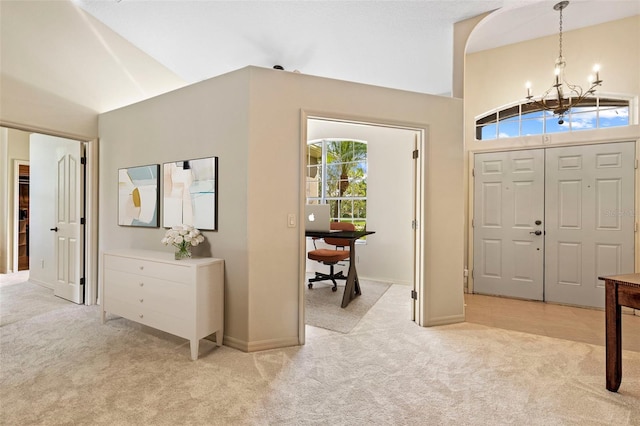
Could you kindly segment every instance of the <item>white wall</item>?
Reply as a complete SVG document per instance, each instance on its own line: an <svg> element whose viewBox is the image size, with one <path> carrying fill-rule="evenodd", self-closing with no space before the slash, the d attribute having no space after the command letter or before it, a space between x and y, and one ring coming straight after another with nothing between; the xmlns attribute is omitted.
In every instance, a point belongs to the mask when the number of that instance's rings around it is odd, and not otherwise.
<svg viewBox="0 0 640 426"><path fill-rule="evenodd" d="M413 235L411 224L413 217L413 167L412 152L414 148L416 131L396 128L323 120L308 120L307 129L308 140L327 138L338 138L364 140L368 142L367 211L367 229L377 232L366 240L366 244L358 244L356 251L358 274L363 278L410 285L413 279ZM327 266L307 260L307 270L327 272ZM308 239L307 250L313 249L313 243ZM346 266L335 270L347 270Z"/></svg>
<svg viewBox="0 0 640 426"><path fill-rule="evenodd" d="M428 128L425 176L426 220L423 231L426 238L424 258L425 267L424 326L463 320L462 263L463 234L462 159L462 108L459 100L369 86L268 69L249 67L102 115L99 119L100 147L100 249L133 247L171 251L159 243L165 230L122 227L117 226L117 168L214 155L219 156L219 231L206 233L208 245L194 253L225 258L225 344L249 351L298 344L300 295L304 285L299 280L305 257L302 227L287 228L288 213L300 214L304 203L302 187L302 142L301 110L317 111L363 117L375 122L415 123Z"/></svg>

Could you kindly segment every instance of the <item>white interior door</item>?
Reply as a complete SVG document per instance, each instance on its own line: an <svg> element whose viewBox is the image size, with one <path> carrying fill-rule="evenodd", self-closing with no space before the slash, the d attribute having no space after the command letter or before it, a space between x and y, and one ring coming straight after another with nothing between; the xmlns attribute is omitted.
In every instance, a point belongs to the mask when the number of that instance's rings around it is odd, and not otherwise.
<svg viewBox="0 0 640 426"><path fill-rule="evenodd" d="M600 276L634 272L634 187L635 143L620 143L546 149L546 243L545 300L554 302L583 306L604 307L604 282L596 278Z"/></svg>
<svg viewBox="0 0 640 426"><path fill-rule="evenodd" d="M475 177L474 210L474 266L473 270L474 292L479 293L538 300L543 300L544 221L544 150L517 151L479 154L475 155L474 173Z"/></svg>
<svg viewBox="0 0 640 426"><path fill-rule="evenodd" d="M83 166L81 160L83 156L83 144L75 142L59 146L57 150L56 166L57 174L55 193L56 224L52 230L55 234L54 250L55 254L55 271L54 294L58 296L76 303L83 303L83 226L81 222L83 215Z"/></svg>

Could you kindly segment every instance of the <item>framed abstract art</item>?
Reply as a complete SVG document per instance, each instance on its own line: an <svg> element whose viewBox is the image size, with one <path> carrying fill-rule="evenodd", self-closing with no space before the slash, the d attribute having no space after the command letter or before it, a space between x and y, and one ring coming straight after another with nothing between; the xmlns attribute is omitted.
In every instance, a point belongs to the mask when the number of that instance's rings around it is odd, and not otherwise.
<svg viewBox="0 0 640 426"><path fill-rule="evenodd" d="M159 227L159 164L118 169L118 225L126 226L149 227Z"/></svg>
<svg viewBox="0 0 640 426"><path fill-rule="evenodd" d="M170 227L180 224L191 225L201 230L217 230L217 175L218 157L203 158L173 162L163 164L163 227Z"/></svg>

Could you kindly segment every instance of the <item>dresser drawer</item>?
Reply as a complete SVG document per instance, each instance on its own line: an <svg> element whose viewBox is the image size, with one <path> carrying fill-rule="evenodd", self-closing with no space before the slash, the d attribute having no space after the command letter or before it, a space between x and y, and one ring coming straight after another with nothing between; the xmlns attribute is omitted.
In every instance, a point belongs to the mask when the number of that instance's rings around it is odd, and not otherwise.
<svg viewBox="0 0 640 426"><path fill-rule="evenodd" d="M105 276L105 308L108 312L109 300L116 299L136 305L140 304L160 312L170 314L175 317L187 319L192 316L193 309L191 302L194 291L191 285L115 270L105 269Z"/></svg>
<svg viewBox="0 0 640 426"><path fill-rule="evenodd" d="M143 314L143 318L136 319L136 321L151 327L185 338L190 339L195 332L194 324L196 320L192 315L190 319L185 319L181 317L177 317L163 312L159 312L147 307L146 307Z"/></svg>
<svg viewBox="0 0 640 426"><path fill-rule="evenodd" d="M115 299L108 301L105 307L106 311L118 316L128 319L153 328L157 329L185 338L190 338L189 330L194 330L193 322L193 318L190 320L173 316L164 312L158 312L143 304Z"/></svg>
<svg viewBox="0 0 640 426"><path fill-rule="evenodd" d="M191 281L191 269L187 266L182 266L152 261L144 259L140 259L108 255L104 257L104 267L107 269L116 270L138 275L143 275L151 277L159 278L171 281L187 283Z"/></svg>

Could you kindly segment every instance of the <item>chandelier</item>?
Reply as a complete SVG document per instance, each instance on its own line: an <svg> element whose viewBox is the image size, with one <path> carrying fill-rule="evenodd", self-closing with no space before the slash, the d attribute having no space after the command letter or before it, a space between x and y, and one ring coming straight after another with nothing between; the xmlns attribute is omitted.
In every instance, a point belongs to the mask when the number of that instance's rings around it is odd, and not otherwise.
<svg viewBox="0 0 640 426"><path fill-rule="evenodd" d="M594 94L597 87L602 84L599 74L599 65L594 65L595 78L590 75L589 80L590 87L585 91L581 86L568 83L565 77L565 70L566 64L563 54L562 36L563 26L563 11L568 5L570 1L561 1L553 6L554 10L559 11L559 55L555 62L555 79L553 85L538 99L534 100L531 91L531 82L526 83L527 94L526 98L530 101L529 105L545 111L552 111L554 115L558 117L558 124L563 125L565 114L572 108L580 104L587 97Z"/></svg>

